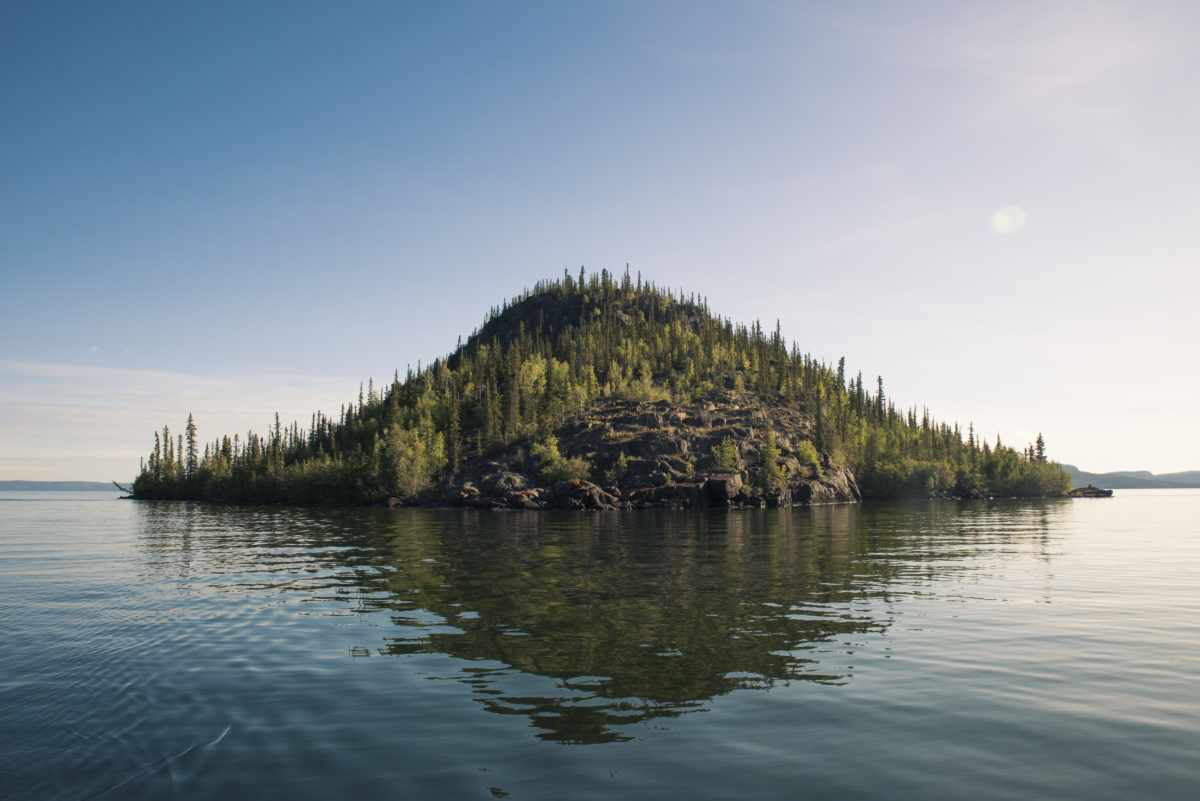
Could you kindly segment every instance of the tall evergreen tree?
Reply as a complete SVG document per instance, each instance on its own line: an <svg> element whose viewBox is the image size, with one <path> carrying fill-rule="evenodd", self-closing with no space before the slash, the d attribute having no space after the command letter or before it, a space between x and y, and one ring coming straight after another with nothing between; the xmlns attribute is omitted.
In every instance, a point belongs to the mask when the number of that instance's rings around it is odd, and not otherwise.
<svg viewBox="0 0 1200 801"><path fill-rule="evenodd" d="M193 415L189 412L186 427L186 441L187 445L186 456L186 476L190 479L195 476L199 466L199 459L197 451L197 429L193 419Z"/></svg>

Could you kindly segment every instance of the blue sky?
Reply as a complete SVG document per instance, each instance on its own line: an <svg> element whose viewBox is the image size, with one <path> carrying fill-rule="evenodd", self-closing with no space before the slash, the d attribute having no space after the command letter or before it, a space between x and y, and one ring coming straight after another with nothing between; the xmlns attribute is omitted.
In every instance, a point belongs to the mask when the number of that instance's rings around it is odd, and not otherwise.
<svg viewBox="0 0 1200 801"><path fill-rule="evenodd" d="M204 439L268 425L275 411L302 422L357 395L359 383L447 353L501 300L565 270L631 269L656 283L702 294L721 315L775 324L813 355L883 379L890 396L1022 447L1042 431L1052 457L1092 470L1200 468L1200 383L1190 371L1200 334L1196 316L1200 166L1200 5L1188 2L690 2L503 3L485 2L23 3L0 8L0 479L129 479L163 423L179 429L192 410Z"/></svg>

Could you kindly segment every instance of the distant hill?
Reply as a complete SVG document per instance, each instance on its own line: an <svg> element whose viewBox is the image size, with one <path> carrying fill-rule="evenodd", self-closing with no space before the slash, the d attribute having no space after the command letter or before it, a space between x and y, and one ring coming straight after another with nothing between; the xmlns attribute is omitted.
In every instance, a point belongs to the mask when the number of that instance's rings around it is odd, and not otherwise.
<svg viewBox="0 0 1200 801"><path fill-rule="evenodd" d="M1073 465L1061 465L1070 475L1076 487L1090 485L1106 489L1152 489L1175 488L1200 488L1200 471L1193 471L1156 475L1148 471L1117 471L1099 474L1082 471Z"/></svg>
<svg viewBox="0 0 1200 801"><path fill-rule="evenodd" d="M1183 482L1195 486L1200 486L1200 470L1161 474L1154 477L1159 480L1168 480L1174 482Z"/></svg>
<svg viewBox="0 0 1200 801"><path fill-rule="evenodd" d="M11 480L9 481L0 481L0 491L18 492L23 491L68 491L72 492L89 491L119 491L111 482L61 481L35 481Z"/></svg>

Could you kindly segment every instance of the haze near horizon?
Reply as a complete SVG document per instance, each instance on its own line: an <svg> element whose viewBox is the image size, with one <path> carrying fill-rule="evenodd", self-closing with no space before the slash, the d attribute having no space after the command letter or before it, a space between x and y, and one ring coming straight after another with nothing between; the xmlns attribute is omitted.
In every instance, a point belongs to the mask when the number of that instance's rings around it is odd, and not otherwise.
<svg viewBox="0 0 1200 801"><path fill-rule="evenodd" d="M815 357L882 380L889 397L1020 448L1043 433L1051 457L1092 472L1143 469L1161 473L1198 469L1197 384L1184 367L1200 336L1192 305L1200 247L1194 235L1200 115L1191 85L1200 73L1200 8L1191 3L861 3L850 7L787 3L423 4L221 3L182 7L131 1L97 5L44 3L8 7L0 27L0 89L7 109L0 188L0 479L128 481L164 423L179 432L192 411L204 440L310 416L357 398L359 382L382 381L452 351L499 302L565 270L640 272L645 280L705 296L717 315L774 326Z"/></svg>

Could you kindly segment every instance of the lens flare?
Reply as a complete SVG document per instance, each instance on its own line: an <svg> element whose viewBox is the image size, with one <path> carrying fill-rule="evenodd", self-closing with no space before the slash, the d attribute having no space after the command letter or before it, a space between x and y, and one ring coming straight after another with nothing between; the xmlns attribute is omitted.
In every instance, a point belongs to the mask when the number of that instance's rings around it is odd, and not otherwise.
<svg viewBox="0 0 1200 801"><path fill-rule="evenodd" d="M1020 206L1006 206L993 214L991 218L991 228L998 234L1010 234L1018 231L1025 225L1027 214Z"/></svg>

